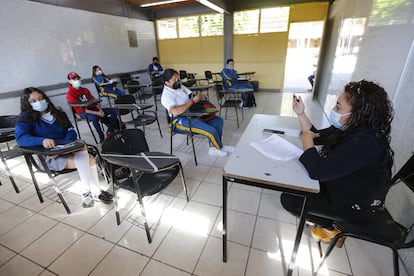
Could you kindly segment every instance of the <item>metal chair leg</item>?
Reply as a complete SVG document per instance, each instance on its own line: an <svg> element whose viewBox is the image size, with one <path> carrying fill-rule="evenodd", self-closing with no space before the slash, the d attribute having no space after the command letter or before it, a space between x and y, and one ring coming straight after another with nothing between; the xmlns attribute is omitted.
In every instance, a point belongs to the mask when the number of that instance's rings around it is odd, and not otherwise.
<svg viewBox="0 0 414 276"><path fill-rule="evenodd" d="M9 168L7 164L6 159L0 149L0 154L1 160L5 168L9 178L13 186L16 193L19 193L20 191L16 184L14 179ZM1 186L1 182L0 184Z"/></svg>
<svg viewBox="0 0 414 276"><path fill-rule="evenodd" d="M189 199L188 192L185 180L183 169L181 162L179 162L180 173L181 175L182 180L183 188L184 189L187 201L188 203Z"/></svg>
<svg viewBox="0 0 414 276"><path fill-rule="evenodd" d="M326 252L322 258L318 266L314 272L313 275L316 276L318 272L327 258L330 254L334 248L336 244L340 239L341 237L346 236L346 233L341 233L337 235L336 235L329 245L326 251Z"/></svg>
<svg viewBox="0 0 414 276"><path fill-rule="evenodd" d="M135 170L133 170L132 173L137 195L141 211L141 215L143 216L144 220L144 225L147 237L149 243L152 243L152 240L146 216L145 208L143 202L143 197L140 190L139 183L139 179L142 174L142 173L137 174Z"/></svg>

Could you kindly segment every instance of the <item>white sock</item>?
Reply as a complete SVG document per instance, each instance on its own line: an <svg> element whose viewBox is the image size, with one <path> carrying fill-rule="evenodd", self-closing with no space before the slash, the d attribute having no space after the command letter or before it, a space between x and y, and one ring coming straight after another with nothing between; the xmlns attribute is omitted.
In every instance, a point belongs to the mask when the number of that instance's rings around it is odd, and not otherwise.
<svg viewBox="0 0 414 276"><path fill-rule="evenodd" d="M86 151L79 151L74 153L74 161L82 184L81 193L83 194L90 191L89 174L89 159L88 152Z"/></svg>
<svg viewBox="0 0 414 276"><path fill-rule="evenodd" d="M99 179L97 171L97 167L96 164L94 165L89 167L89 182L92 193L96 195L99 195L100 193L101 187L100 189Z"/></svg>

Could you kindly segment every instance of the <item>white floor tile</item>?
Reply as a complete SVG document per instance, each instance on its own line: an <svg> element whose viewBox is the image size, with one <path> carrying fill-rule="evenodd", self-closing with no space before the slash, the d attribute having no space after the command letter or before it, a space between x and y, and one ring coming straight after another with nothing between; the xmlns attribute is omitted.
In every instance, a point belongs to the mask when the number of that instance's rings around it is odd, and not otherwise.
<svg viewBox="0 0 414 276"><path fill-rule="evenodd" d="M249 248L247 247L230 242L227 243L228 257L226 264L222 260L222 240L214 237L210 237L207 242L206 246L203 252L195 270L195 275L209 275L213 276L218 275L235 276L240 275L244 275L246 267L247 258L249 253Z"/></svg>
<svg viewBox="0 0 414 276"><path fill-rule="evenodd" d="M114 208L112 209L87 232L108 241L115 243L117 243L124 234L132 227L131 223L125 220L119 225L117 225L116 217Z"/></svg>
<svg viewBox="0 0 414 276"><path fill-rule="evenodd" d="M58 223L56 221L39 214L35 214L14 228L13 231L9 231L9 232L0 237L0 243L5 246L19 253L22 250L32 242Z"/></svg>
<svg viewBox="0 0 414 276"><path fill-rule="evenodd" d="M18 206L17 206L10 208L0 214L0 221L3 223L0 223L0 236L4 234L25 220L34 215L34 213L28 210Z"/></svg>
<svg viewBox="0 0 414 276"><path fill-rule="evenodd" d="M180 229L172 229L167 236L158 249L154 255L154 259L178 268L183 270L189 272L193 271L207 239L207 236L194 234Z"/></svg>
<svg viewBox="0 0 414 276"><path fill-rule="evenodd" d="M0 245L0 267L5 263L10 260L10 259L16 255L17 254L3 246Z"/></svg>
<svg viewBox="0 0 414 276"><path fill-rule="evenodd" d="M296 222L296 217L294 216L284 209L280 201L280 195L274 195L263 193L260 204L259 209L259 216L277 220L289 223L295 224Z"/></svg>
<svg viewBox="0 0 414 276"><path fill-rule="evenodd" d="M187 272L181 270L162 263L152 259L146 267L142 273L141 276L159 276L163 275L174 276L190 276L191 274Z"/></svg>
<svg viewBox="0 0 414 276"><path fill-rule="evenodd" d="M15 204L9 202L2 199L0 199L0 213L1 213L15 206Z"/></svg>
<svg viewBox="0 0 414 276"><path fill-rule="evenodd" d="M256 216L251 215L235 211L228 210L227 219L227 237L228 241L230 241L248 246L252 243L253 231L255 224L256 220ZM217 220L214 228L212 232L212 236L214 236L218 238L222 238L222 231L223 227L222 222L222 208L220 214Z"/></svg>
<svg viewBox="0 0 414 276"><path fill-rule="evenodd" d="M78 240L55 261L50 265L49 270L60 275L66 275L70 276L75 275L86 275L90 273L93 269L104 257L111 249L114 245L96 237L86 234Z"/></svg>
<svg viewBox="0 0 414 276"><path fill-rule="evenodd" d="M209 182L202 182L192 198L192 200L217 206L219 207L222 206L222 185L207 183Z"/></svg>
<svg viewBox="0 0 414 276"><path fill-rule="evenodd" d="M115 246L105 257L92 272L90 275L92 276L109 275L117 275L130 276L138 275L143 269L148 262L149 258L119 246Z"/></svg>
<svg viewBox="0 0 414 276"><path fill-rule="evenodd" d="M62 223L59 223L21 252L22 255L31 260L45 267L47 267L67 249L85 233L74 228Z"/></svg>
<svg viewBox="0 0 414 276"><path fill-rule="evenodd" d="M256 215L258 210L260 198L260 193L251 191L244 190L232 187L228 193L228 209L247 213L251 214Z"/></svg>
<svg viewBox="0 0 414 276"><path fill-rule="evenodd" d="M252 248L250 252L249 258L246 271L246 276L265 276L282 275L286 275L287 270L286 266L282 264L281 258L279 254L274 255L261 251Z"/></svg>
<svg viewBox="0 0 414 276"><path fill-rule="evenodd" d="M16 256L7 262L7 263L0 267L0 275L9 275L28 276L37 275L44 270L43 269L43 268L36 264L18 255L16 255Z"/></svg>

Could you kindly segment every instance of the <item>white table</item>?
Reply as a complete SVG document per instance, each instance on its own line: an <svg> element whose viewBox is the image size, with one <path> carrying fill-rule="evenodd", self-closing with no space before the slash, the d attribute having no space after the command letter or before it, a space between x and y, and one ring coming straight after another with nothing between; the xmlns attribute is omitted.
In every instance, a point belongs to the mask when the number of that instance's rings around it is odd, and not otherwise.
<svg viewBox="0 0 414 276"><path fill-rule="evenodd" d="M287 275L292 275L297 252L302 234L308 209L308 199L311 194L319 192L319 182L315 180L310 179L306 170L297 158L286 161L280 161L269 158L250 146L250 142L266 139L271 134L262 132L264 128L273 129L287 128L294 129L300 129L297 118L291 117L284 117L272 115L255 114L248 125L224 168L223 175L223 262L227 262L227 188L228 182L235 182L247 185L293 193L304 196L304 201L296 235L294 247ZM282 137L302 148L299 137L291 137L284 135Z"/></svg>

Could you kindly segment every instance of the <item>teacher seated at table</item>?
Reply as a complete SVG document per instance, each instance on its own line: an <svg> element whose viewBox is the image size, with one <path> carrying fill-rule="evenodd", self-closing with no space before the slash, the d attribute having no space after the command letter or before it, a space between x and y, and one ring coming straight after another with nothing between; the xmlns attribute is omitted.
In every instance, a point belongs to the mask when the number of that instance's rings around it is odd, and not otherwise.
<svg viewBox="0 0 414 276"><path fill-rule="evenodd" d="M168 111L169 115L174 123L175 131L179 131L184 133L188 133L190 129L189 124L191 122L191 132L206 136L214 147L209 147L209 154L221 156L226 156L228 152L232 152L234 148L231 146L223 146L221 139L223 128L223 119L217 116L204 122L201 118L189 118L181 115L193 105L199 102L203 97L201 93L194 96L192 96L192 91L180 83L179 75L177 71L173 69L166 69L163 74L164 86L161 98L161 103Z"/></svg>
<svg viewBox="0 0 414 276"><path fill-rule="evenodd" d="M40 146L46 149L53 149L59 144L66 144L77 140L77 134L66 114L62 111L56 108L47 95L42 90L32 87L25 88L21 97L21 113L16 124L15 133L16 141L19 146L26 147L33 147ZM86 146L82 149L73 153L62 155L56 155L48 156L44 159L49 169L55 171L61 171L65 169L77 169L82 184L81 189L82 203L84 208L91 207L94 205L94 201L99 199L105 203L112 203L112 195L109 193L100 189L100 187L95 158L89 154Z"/></svg>
<svg viewBox="0 0 414 276"><path fill-rule="evenodd" d="M383 219L387 211L384 207L384 200L391 181L391 169L393 162L393 152L390 146L390 138L391 122L393 118L393 108L385 90L373 82L363 80L356 82L349 82L344 88L330 114L331 127L319 130L314 127L304 112L305 108L301 97L293 96L293 110L297 114L302 131L301 138L304 151L299 160L304 166L312 179L320 180L320 193L312 196L309 205L307 220L319 226L311 228L312 235L317 239L327 242L340 232L333 228L334 221L358 224L372 224ZM284 208L295 215L299 216L304 198L284 193L281 196L281 202ZM322 145L320 150L314 145Z"/></svg>

